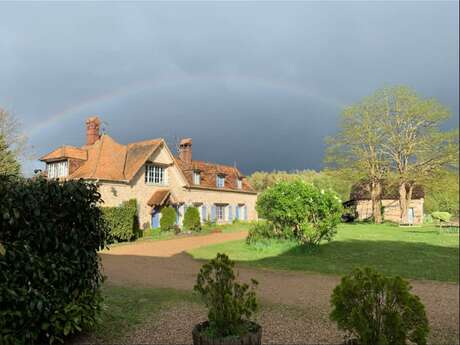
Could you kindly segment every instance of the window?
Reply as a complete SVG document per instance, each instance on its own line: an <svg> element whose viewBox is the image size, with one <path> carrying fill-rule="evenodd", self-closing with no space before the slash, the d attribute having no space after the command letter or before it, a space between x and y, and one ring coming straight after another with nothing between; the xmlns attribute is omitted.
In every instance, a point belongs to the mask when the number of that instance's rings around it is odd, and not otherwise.
<svg viewBox="0 0 460 345"><path fill-rule="evenodd" d="M216 186L219 188L223 188L225 184L225 177L222 175L217 175L216 182Z"/></svg>
<svg viewBox="0 0 460 345"><path fill-rule="evenodd" d="M165 185L166 183L166 171L164 167L153 165L146 165L145 174L145 183Z"/></svg>
<svg viewBox="0 0 460 345"><path fill-rule="evenodd" d="M224 221L225 219L225 206L221 205L216 205L216 216L217 220Z"/></svg>
<svg viewBox="0 0 460 345"><path fill-rule="evenodd" d="M200 185L200 172L198 171L194 171L193 174L193 183L196 185Z"/></svg>
<svg viewBox="0 0 460 345"><path fill-rule="evenodd" d="M59 162L48 163L47 166L47 173L48 178L57 178L64 177L68 176L68 161L61 161Z"/></svg>
<svg viewBox="0 0 460 345"><path fill-rule="evenodd" d="M237 189L242 189L242 180L241 178L237 178Z"/></svg>

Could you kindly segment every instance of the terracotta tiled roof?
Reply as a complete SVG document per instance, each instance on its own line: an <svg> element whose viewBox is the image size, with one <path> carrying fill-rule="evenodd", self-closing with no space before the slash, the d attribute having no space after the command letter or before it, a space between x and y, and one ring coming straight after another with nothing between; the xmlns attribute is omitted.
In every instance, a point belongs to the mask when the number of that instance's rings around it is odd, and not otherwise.
<svg viewBox="0 0 460 345"><path fill-rule="evenodd" d="M245 177L237 168L230 166L220 164L216 164L202 161L194 160L190 163L185 162L176 156L176 162L186 178L190 186L200 188L209 188L223 190L231 190L249 192L255 193L255 191ZM217 174L225 177L224 188L217 188L216 183ZM200 185L193 185L193 171L200 171ZM237 179L242 177L242 189L238 189L237 184Z"/></svg>
<svg viewBox="0 0 460 345"><path fill-rule="evenodd" d="M147 203L150 206L159 206L163 204L166 200L170 194L170 191L166 189L162 189L164 190L158 190L154 192L150 198Z"/></svg>
<svg viewBox="0 0 460 345"><path fill-rule="evenodd" d="M59 160L65 158L71 158L75 159L86 160L87 158L87 154L86 150L73 146L62 146L40 158L41 161L50 161Z"/></svg>
<svg viewBox="0 0 460 345"><path fill-rule="evenodd" d="M72 150L60 148L42 157L41 161L50 161L63 159L84 157L85 161L73 172L69 176L70 179L76 179L80 178L87 179L96 179L120 181L127 181L131 180L139 169L151 155L161 144L163 140L159 139L137 142L124 145L118 143L108 135L104 134L92 145L85 145L80 148L72 147ZM80 154L78 157L75 152Z"/></svg>

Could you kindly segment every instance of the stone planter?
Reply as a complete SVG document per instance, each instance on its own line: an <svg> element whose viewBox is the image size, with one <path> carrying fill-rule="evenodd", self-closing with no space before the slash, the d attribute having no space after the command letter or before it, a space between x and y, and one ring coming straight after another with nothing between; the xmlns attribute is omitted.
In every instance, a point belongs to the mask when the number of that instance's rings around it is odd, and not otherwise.
<svg viewBox="0 0 460 345"><path fill-rule="evenodd" d="M202 332L208 327L208 320L195 326L192 332L193 340L193 345L261 345L262 331L261 326L253 322L249 321L252 325L255 330L244 335L239 337L215 338L210 337Z"/></svg>

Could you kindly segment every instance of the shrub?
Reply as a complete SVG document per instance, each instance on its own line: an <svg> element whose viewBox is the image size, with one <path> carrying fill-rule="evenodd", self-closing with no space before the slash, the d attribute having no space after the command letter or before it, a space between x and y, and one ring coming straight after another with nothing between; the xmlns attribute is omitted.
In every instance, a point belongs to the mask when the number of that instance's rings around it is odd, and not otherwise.
<svg viewBox="0 0 460 345"><path fill-rule="evenodd" d="M339 329L346 331L353 340L361 345L372 345L405 344L409 341L419 345L426 344L426 339L429 329L424 307L419 298L409 292L411 288L408 282L398 277L388 278L369 268L356 270L348 276L343 277L341 283L334 289L331 299L333 309L330 315L331 319L337 322Z"/></svg>
<svg viewBox="0 0 460 345"><path fill-rule="evenodd" d="M105 219L110 229L110 233L112 237L118 241L125 241L134 239L138 235L139 231L139 226L137 214L137 202L135 199L131 199L131 200L123 202L120 206L116 207L102 207L102 211Z"/></svg>
<svg viewBox="0 0 460 345"><path fill-rule="evenodd" d="M202 297L208 310L208 314L209 326L207 330L208 334L214 337L236 336L241 335L249 331L247 322L256 311L258 306L254 289L258 283L253 278L251 287L247 284L240 284L235 281L236 278L233 269L235 264L224 254L217 254L216 258L203 265L197 277L197 281L194 287L194 291L198 292Z"/></svg>
<svg viewBox="0 0 460 345"><path fill-rule="evenodd" d="M433 212L431 215L433 219L434 219L438 221L445 222L449 222L451 218L451 214L447 212Z"/></svg>
<svg viewBox="0 0 460 345"><path fill-rule="evenodd" d="M340 222L342 211L342 206L340 200L333 192L329 191L320 190L316 187L299 180L289 182L279 182L274 187L269 188L259 195L256 206L259 216L273 223L276 229L287 231L291 231L296 239L303 244L307 243L317 245L322 239L331 240L336 232L336 227Z"/></svg>
<svg viewBox="0 0 460 345"><path fill-rule="evenodd" d="M188 207L186 210L184 217L183 226L186 229L193 231L200 231L201 229L201 223L200 216L198 208L194 207Z"/></svg>
<svg viewBox="0 0 460 345"><path fill-rule="evenodd" d="M161 231L170 231L174 230L176 223L176 212L174 208L170 206L169 206L162 208L161 213L160 223L160 227Z"/></svg>
<svg viewBox="0 0 460 345"><path fill-rule="evenodd" d="M261 221L254 222L250 225L247 238L246 239L246 243L251 245L265 240L286 238L290 238L293 236L287 231L281 231L277 230L273 224L267 221L259 220Z"/></svg>
<svg viewBox="0 0 460 345"><path fill-rule="evenodd" d="M41 178L32 180L0 178L0 247L4 248L0 252L0 344L13 344L52 343L56 341L62 341L65 336L93 326L97 322L102 300L100 289L103 279L100 269L97 251L105 247L108 234L108 230L99 207L100 197L96 185L77 181L67 182L47 181Z"/></svg>

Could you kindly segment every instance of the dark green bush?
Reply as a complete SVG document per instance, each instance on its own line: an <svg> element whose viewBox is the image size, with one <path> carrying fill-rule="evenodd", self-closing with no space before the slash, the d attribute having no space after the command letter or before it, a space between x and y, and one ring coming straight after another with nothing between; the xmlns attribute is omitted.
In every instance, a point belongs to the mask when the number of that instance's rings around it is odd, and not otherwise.
<svg viewBox="0 0 460 345"><path fill-rule="evenodd" d="M170 231L175 230L176 220L176 212L174 208L170 206L169 206L162 208L161 213L160 223L160 227L161 231Z"/></svg>
<svg viewBox="0 0 460 345"><path fill-rule="evenodd" d="M417 296L410 293L411 288L408 282L398 277L386 277L369 268L356 270L348 276L343 277L341 283L334 289L331 299L333 309L330 315L331 319L337 322L339 329L346 331L350 337L360 345L373 345L406 344L410 342L419 345L426 345L426 339L429 329L424 307Z"/></svg>
<svg viewBox="0 0 460 345"><path fill-rule="evenodd" d="M287 231L293 234L296 240L303 244L309 244L318 245L323 239L327 240L331 240L335 234L337 225L341 222L342 205L338 197L333 192L321 190L313 185L300 180L296 180L289 182L279 182L274 186L267 189L259 195L256 206L257 212L260 217L269 221L280 231Z"/></svg>
<svg viewBox="0 0 460 345"><path fill-rule="evenodd" d="M118 241L128 241L134 239L139 233L139 224L137 214L137 202L135 199L131 199L131 200L123 202L120 206L116 207L102 207L102 211L105 219L110 229L110 233L113 238Z"/></svg>
<svg viewBox="0 0 460 345"><path fill-rule="evenodd" d="M103 279L100 269L97 251L105 247L108 231L98 204L100 200L96 185L79 181L67 182L47 181L41 178L33 180L0 178L0 344L17 344L50 343L62 341L65 336L93 326L97 322L102 300L100 289Z"/></svg>
<svg viewBox="0 0 460 345"><path fill-rule="evenodd" d="M186 210L184 217L183 223L183 227L188 230L195 231L200 231L201 229L201 225L200 216L198 208L194 207L188 207Z"/></svg>
<svg viewBox="0 0 460 345"><path fill-rule="evenodd" d="M258 306L254 289L258 283L253 278L251 287L247 284L240 284L235 281L234 264L225 254L217 254L216 258L203 265L197 277L197 281L194 287L194 291L198 292L202 297L208 310L209 327L206 331L211 337L217 337L238 336L248 332L248 321L256 311Z"/></svg>

